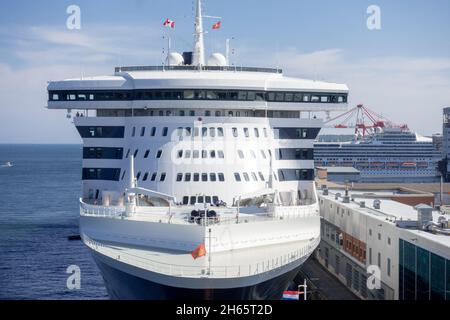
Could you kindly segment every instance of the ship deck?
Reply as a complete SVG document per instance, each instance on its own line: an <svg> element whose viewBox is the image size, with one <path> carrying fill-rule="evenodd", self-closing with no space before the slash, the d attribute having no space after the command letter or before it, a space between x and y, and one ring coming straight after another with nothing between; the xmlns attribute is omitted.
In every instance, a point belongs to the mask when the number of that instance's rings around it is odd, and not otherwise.
<svg viewBox="0 0 450 320"><path fill-rule="evenodd" d="M112 259L146 270L169 276L193 278L235 278L252 276L274 270L285 266L311 254L318 244L318 238L275 245L271 245L221 252L208 253L209 249L205 247L207 254L194 260L191 252L139 246L105 241L95 241L84 235L83 239L87 246L93 250ZM264 260L260 257L272 257Z"/></svg>

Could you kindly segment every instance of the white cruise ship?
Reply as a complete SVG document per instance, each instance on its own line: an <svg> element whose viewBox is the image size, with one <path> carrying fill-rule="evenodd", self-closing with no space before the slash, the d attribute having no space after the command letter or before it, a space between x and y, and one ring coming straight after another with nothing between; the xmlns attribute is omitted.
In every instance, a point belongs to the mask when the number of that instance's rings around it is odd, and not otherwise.
<svg viewBox="0 0 450 320"><path fill-rule="evenodd" d="M442 157L440 152L434 144L432 138L423 137L416 133L410 131L407 127L401 128L392 128L384 127L377 132L355 140L355 135L347 134L355 129L324 128L319 135L318 140L314 146L315 165L329 167L353 167L361 171L361 182L439 182L438 163Z"/></svg>
<svg viewBox="0 0 450 320"><path fill-rule="evenodd" d="M68 109L83 140L83 182L80 203L80 234L86 246L90 249L104 279L110 298L115 299L279 299L302 265L320 242L320 216L314 180L313 145L323 121L310 115L323 111L346 110L348 90L346 85L284 77L281 70L230 66L222 54L214 54L205 62L201 2L197 0L194 48L192 54L170 53L167 66L149 67L117 67L114 75L49 82L48 109Z"/></svg>

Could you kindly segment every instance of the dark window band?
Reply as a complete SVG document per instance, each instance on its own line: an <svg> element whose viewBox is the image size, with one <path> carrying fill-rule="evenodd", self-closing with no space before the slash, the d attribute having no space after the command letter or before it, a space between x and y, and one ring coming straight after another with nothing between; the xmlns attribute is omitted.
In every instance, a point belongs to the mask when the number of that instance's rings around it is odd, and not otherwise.
<svg viewBox="0 0 450 320"><path fill-rule="evenodd" d="M74 90L68 91L64 90L55 90L49 91L49 101L122 101L145 100L214 100L237 101L262 101L277 102L300 103L347 103L348 94L344 93L335 93L331 92L327 93L295 92L261 91L223 90L190 90L186 89L160 90L143 90L137 89L135 90L118 90L108 91L94 90L86 91Z"/></svg>
<svg viewBox="0 0 450 320"><path fill-rule="evenodd" d="M118 127L112 126L78 126L77 129L80 134L81 138L124 138L124 131L125 131L123 126Z"/></svg>
<svg viewBox="0 0 450 320"><path fill-rule="evenodd" d="M84 147L83 150L83 159L122 159L123 157L123 148L98 147Z"/></svg>
<svg viewBox="0 0 450 320"><path fill-rule="evenodd" d="M314 180L314 170L312 169L279 169L278 172L279 181L310 181Z"/></svg>
<svg viewBox="0 0 450 320"><path fill-rule="evenodd" d="M278 133L278 138L281 139L316 139L321 129L319 128L274 128Z"/></svg>
<svg viewBox="0 0 450 320"><path fill-rule="evenodd" d="M282 148L280 149L276 149L275 155L277 160L313 160L314 158L314 151L313 149L301 148Z"/></svg>
<svg viewBox="0 0 450 320"><path fill-rule="evenodd" d="M83 168L82 175L82 179L85 180L96 180L115 181L119 181L121 169L115 168Z"/></svg>

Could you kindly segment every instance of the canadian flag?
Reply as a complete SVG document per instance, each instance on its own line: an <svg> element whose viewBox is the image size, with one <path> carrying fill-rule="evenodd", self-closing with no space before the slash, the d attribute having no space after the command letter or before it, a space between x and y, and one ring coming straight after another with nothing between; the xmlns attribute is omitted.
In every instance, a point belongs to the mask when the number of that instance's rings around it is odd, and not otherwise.
<svg viewBox="0 0 450 320"><path fill-rule="evenodd" d="M166 19L166 20L163 25L164 27L173 28L175 27L175 22L169 19Z"/></svg>
<svg viewBox="0 0 450 320"><path fill-rule="evenodd" d="M217 30L215 29L220 29L221 27L221 21L219 21L213 25L212 28L212 29Z"/></svg>
<svg viewBox="0 0 450 320"><path fill-rule="evenodd" d="M206 249L204 244L200 244L195 250L191 252L192 257L193 257L195 261L196 259L206 255L207 254Z"/></svg>

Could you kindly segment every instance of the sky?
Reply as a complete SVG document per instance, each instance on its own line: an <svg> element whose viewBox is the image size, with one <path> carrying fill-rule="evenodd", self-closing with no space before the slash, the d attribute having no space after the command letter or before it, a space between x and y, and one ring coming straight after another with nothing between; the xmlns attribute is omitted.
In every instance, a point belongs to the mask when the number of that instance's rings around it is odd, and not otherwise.
<svg viewBox="0 0 450 320"><path fill-rule="evenodd" d="M350 88L349 106L353 107L361 103L399 124L407 123L411 129L425 135L441 132L442 108L450 105L450 0L345 0L340 1L332 0L204 0L204 15L221 16L222 28L216 31L210 29L217 19L205 19L205 28L210 30L205 37L207 54L225 51L225 39L230 38L234 53L231 60L235 65L282 67L285 75L320 80L346 83ZM163 49L167 43L163 38L169 31L161 26L167 17L175 21L177 27L171 32L173 51L190 51L192 47L194 6L192 0L3 0L0 15L0 143L81 143L81 139L63 111L47 110L47 81L76 77L112 74L116 65L160 65L164 58ZM78 5L81 10L81 30L69 30L65 24L70 15L65 11L71 5ZM370 30L367 26L369 5L377 5L380 9L380 30Z"/></svg>

